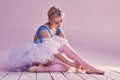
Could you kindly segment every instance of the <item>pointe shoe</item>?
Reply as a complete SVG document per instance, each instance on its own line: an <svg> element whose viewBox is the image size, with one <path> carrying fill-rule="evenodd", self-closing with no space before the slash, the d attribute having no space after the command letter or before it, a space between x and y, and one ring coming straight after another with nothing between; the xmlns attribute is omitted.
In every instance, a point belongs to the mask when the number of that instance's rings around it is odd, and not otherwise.
<svg viewBox="0 0 120 80"><path fill-rule="evenodd" d="M33 66L29 68L28 71L33 72L37 72L38 68L38 66Z"/></svg>
<svg viewBox="0 0 120 80"><path fill-rule="evenodd" d="M86 74L97 74L104 75L106 73L104 71L97 69L93 67L94 68L86 69Z"/></svg>
<svg viewBox="0 0 120 80"><path fill-rule="evenodd" d="M43 72L48 70L42 65L38 65L40 66L33 66L28 69L28 71L33 72Z"/></svg>

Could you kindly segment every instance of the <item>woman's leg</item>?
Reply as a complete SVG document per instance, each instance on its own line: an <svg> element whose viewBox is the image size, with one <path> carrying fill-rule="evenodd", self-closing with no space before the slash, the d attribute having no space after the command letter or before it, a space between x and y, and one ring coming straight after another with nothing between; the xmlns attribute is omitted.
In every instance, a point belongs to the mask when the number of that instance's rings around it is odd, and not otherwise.
<svg viewBox="0 0 120 80"><path fill-rule="evenodd" d="M66 66L59 64L53 64L55 65L45 66L41 65L37 66L33 66L28 69L28 71L33 72L49 72L50 71L55 72L64 71L68 71L68 69L64 67L66 67Z"/></svg>
<svg viewBox="0 0 120 80"><path fill-rule="evenodd" d="M41 64L38 66L31 66L28 70L28 71L33 72L49 72L50 71L55 72L64 71L64 72L69 70L69 67L67 65L56 59L56 60L49 64L50 65L44 66Z"/></svg>
<svg viewBox="0 0 120 80"><path fill-rule="evenodd" d="M102 74L103 73L104 75L104 72L100 70L97 69L87 62L82 58L81 57L69 44L64 44L66 45L62 45L64 46L60 48L59 51L66 54L69 58L77 62L79 66L82 65L86 70L90 72L91 70L91 74L93 72L97 73L101 73ZM77 67L78 69L78 66Z"/></svg>
<svg viewBox="0 0 120 80"><path fill-rule="evenodd" d="M70 45L66 45L66 44L62 46L59 50L61 53L65 53L69 58L77 62L79 63L77 64L84 66L85 67L89 65L91 64L89 64L83 59L82 58Z"/></svg>

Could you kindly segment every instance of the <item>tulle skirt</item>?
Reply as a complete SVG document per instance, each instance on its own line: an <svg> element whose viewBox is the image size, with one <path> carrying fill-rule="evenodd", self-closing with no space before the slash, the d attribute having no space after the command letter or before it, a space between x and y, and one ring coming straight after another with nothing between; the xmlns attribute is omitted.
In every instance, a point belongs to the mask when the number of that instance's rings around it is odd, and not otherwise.
<svg viewBox="0 0 120 80"><path fill-rule="evenodd" d="M19 46L11 50L5 51L7 52L0 53L0 69L5 70L13 70L19 68L27 68L32 65L32 64L36 62L42 64L47 64L49 62L54 60L54 54L58 54L58 49L64 45L64 44L68 44L66 39L61 38L56 36L52 37L54 38L45 38L43 39L43 43L35 44L36 43L31 43Z"/></svg>

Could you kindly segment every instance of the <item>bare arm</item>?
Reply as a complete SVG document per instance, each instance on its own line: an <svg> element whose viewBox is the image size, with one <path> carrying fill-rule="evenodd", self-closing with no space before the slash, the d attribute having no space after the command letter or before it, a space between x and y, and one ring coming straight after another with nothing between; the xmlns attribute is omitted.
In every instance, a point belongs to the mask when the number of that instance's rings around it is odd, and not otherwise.
<svg viewBox="0 0 120 80"><path fill-rule="evenodd" d="M34 42L38 39L36 35L34 35Z"/></svg>
<svg viewBox="0 0 120 80"><path fill-rule="evenodd" d="M63 38L65 38L65 35L63 31L62 30L59 36Z"/></svg>
<svg viewBox="0 0 120 80"><path fill-rule="evenodd" d="M42 38L50 38L50 37L47 31L46 30L42 30L39 34L40 34ZM34 39L35 42L38 38L35 34Z"/></svg>
<svg viewBox="0 0 120 80"><path fill-rule="evenodd" d="M42 30L40 33L40 34L42 38L50 38L50 37L47 31L46 30Z"/></svg>

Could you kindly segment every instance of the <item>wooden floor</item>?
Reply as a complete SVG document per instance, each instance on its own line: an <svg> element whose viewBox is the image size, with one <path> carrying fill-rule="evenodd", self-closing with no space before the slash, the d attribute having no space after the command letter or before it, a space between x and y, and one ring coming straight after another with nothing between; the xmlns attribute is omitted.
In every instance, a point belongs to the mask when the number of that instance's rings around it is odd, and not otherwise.
<svg viewBox="0 0 120 80"><path fill-rule="evenodd" d="M82 73L66 72L50 72L38 73L22 72L10 72L0 71L0 80L120 80L120 66L118 67L98 67L101 69L105 70L105 74L104 75L88 74Z"/></svg>

